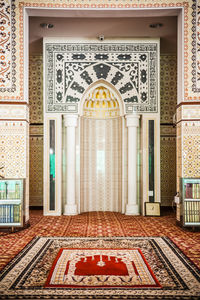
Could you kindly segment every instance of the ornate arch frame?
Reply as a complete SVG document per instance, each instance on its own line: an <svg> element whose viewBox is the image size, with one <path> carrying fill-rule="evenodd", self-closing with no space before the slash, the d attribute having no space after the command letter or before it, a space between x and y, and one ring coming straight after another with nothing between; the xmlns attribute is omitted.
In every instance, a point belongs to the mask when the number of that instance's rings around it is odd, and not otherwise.
<svg viewBox="0 0 200 300"><path fill-rule="evenodd" d="M125 106L121 96L117 89L110 83L102 79L99 80L91 84L87 89L83 95L78 105L78 113L81 117L83 114L83 105L91 90L92 90L101 86L102 86L109 89L113 94L118 101L119 103L120 112L120 116L124 116L125 114Z"/></svg>

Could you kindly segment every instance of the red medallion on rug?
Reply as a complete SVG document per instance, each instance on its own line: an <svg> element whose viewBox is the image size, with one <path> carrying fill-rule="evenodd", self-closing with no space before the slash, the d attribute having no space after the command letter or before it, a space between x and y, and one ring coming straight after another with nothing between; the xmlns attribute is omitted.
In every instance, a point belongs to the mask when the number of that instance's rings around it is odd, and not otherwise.
<svg viewBox="0 0 200 300"><path fill-rule="evenodd" d="M137 248L135 249L69 249L61 248L51 268L45 287L58 287L62 288L79 287L83 288L86 287L94 288L99 287L121 287L136 288L140 287L157 288L161 287L145 258L141 250Z"/></svg>

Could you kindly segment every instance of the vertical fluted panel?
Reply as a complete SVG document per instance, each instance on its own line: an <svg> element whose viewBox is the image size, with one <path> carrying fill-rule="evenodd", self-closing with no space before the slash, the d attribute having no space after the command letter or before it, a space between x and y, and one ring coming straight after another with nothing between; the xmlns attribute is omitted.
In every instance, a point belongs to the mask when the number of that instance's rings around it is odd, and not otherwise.
<svg viewBox="0 0 200 300"><path fill-rule="evenodd" d="M121 142L122 144L121 135L121 118L101 119L93 119L82 117L81 148L81 212L92 211L121 211L121 165L122 167L121 158Z"/></svg>

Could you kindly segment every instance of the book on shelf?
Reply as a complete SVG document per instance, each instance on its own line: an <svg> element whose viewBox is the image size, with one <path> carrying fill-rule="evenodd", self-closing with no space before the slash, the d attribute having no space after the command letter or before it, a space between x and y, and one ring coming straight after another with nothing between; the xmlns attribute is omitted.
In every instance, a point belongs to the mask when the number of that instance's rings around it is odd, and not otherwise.
<svg viewBox="0 0 200 300"><path fill-rule="evenodd" d="M14 223L20 222L20 205L13 205L13 209Z"/></svg>
<svg viewBox="0 0 200 300"><path fill-rule="evenodd" d="M7 223L20 223L21 221L21 205L17 204L2 204L4 205L0 205L0 223L6 224Z"/></svg>
<svg viewBox="0 0 200 300"><path fill-rule="evenodd" d="M185 201L185 222L188 223L196 223L200 222L200 201Z"/></svg>
<svg viewBox="0 0 200 300"><path fill-rule="evenodd" d="M185 198L190 199L199 199L200 197L200 184L198 183L186 183L185 192Z"/></svg>
<svg viewBox="0 0 200 300"><path fill-rule="evenodd" d="M187 199L192 198L192 184L190 183L186 183L185 194L185 198L189 198Z"/></svg>

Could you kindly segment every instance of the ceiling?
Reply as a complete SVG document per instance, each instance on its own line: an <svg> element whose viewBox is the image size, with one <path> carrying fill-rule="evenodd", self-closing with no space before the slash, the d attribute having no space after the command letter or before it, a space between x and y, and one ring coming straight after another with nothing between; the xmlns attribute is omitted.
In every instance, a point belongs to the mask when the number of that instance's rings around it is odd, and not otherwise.
<svg viewBox="0 0 200 300"><path fill-rule="evenodd" d="M36 54L42 54L42 49L43 37L60 37L93 38L97 38L101 35L104 35L106 42L106 38L121 38L125 37L138 38L160 38L160 47L161 53L177 53L177 16L142 17L136 16L132 17L128 16L124 17L108 16L106 14L98 17L83 17L78 15L74 16L56 17L48 17L44 16L30 17L29 30L29 50L31 55ZM43 28L39 25L42 23L51 24L55 25L52 29ZM157 23L162 24L162 26L157 28L150 28L149 25Z"/></svg>

